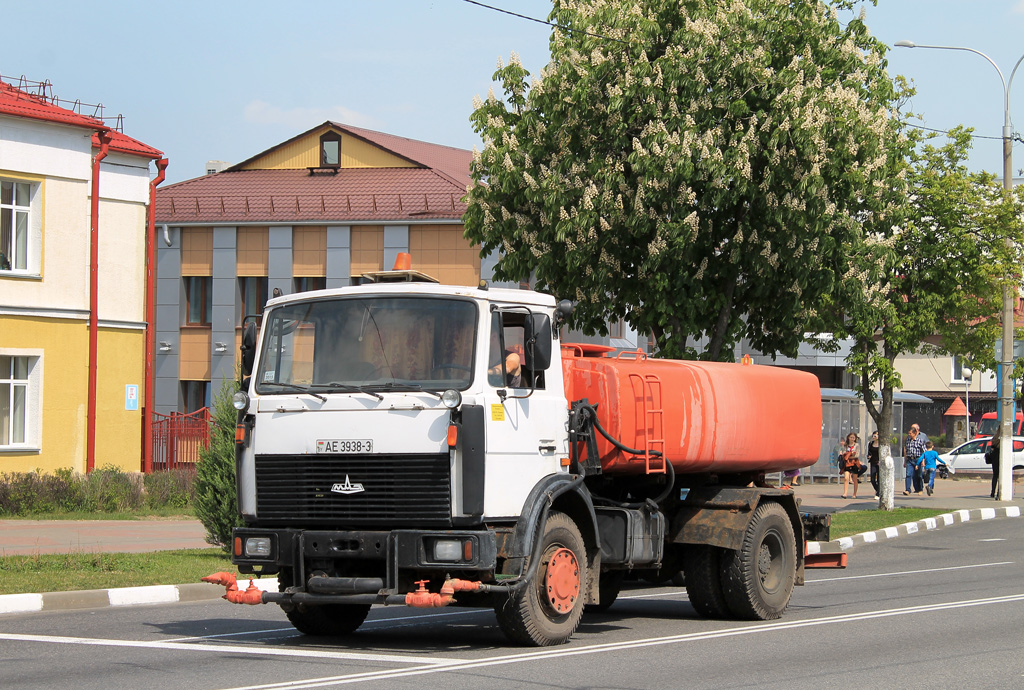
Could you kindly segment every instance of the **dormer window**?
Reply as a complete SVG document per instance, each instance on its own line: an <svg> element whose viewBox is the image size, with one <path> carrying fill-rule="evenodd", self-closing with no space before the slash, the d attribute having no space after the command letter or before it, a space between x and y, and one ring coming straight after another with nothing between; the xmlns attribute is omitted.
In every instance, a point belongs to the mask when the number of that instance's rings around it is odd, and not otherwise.
<svg viewBox="0 0 1024 690"><path fill-rule="evenodd" d="M340 166L340 159L341 139L340 134L333 132L327 132L320 137L320 167L333 167L335 168Z"/></svg>

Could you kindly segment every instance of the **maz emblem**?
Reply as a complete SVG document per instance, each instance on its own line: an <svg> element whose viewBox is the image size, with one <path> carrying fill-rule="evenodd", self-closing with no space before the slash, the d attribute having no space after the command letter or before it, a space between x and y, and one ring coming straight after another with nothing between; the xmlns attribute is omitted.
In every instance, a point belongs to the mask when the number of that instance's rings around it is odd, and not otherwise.
<svg viewBox="0 0 1024 690"><path fill-rule="evenodd" d="M332 485L331 492L338 493L349 495L364 492L364 486L360 483L351 483L348 475L347 474L344 483L336 483Z"/></svg>

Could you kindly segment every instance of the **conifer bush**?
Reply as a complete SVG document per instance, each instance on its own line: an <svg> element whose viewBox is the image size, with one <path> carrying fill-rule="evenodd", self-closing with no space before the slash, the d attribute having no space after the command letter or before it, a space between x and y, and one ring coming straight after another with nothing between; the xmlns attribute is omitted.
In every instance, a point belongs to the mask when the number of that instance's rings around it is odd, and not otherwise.
<svg viewBox="0 0 1024 690"><path fill-rule="evenodd" d="M236 422L236 412L232 405L232 397L236 389L232 382L225 380L215 398L211 418L210 441L209 446L201 451L196 470L194 507L196 515L206 529L206 542L229 550L232 528L243 525L237 506L234 446L234 433Z"/></svg>

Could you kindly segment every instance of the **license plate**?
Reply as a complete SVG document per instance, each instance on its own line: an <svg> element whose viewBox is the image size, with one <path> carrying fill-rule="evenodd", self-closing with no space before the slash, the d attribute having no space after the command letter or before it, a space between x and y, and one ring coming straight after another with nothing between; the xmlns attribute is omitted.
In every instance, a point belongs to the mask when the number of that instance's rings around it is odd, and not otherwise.
<svg viewBox="0 0 1024 690"><path fill-rule="evenodd" d="M328 439L324 440L317 440L316 451L317 454L349 454L372 453L372 440L364 439L357 440L347 439Z"/></svg>

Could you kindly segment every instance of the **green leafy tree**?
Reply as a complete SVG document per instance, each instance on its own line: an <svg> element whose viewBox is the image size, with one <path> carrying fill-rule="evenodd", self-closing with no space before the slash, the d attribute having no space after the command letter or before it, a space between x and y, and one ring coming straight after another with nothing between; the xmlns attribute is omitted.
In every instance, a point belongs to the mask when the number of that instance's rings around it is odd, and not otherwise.
<svg viewBox="0 0 1024 690"><path fill-rule="evenodd" d="M804 333L845 270L847 247L861 240L861 216L879 203L886 188L886 129L895 88L884 71L883 46L870 36L861 17L841 22L836 12L850 10L849 1L722 0L556 0L550 19L557 24L550 41L551 62L533 80L514 55L493 74L505 95L476 101L471 121L485 143L471 164L475 184L467 195L466 236L497 256L496 279L517 281L533 276L538 287L577 301L573 326L604 333L606 318L624 318L640 331L654 333L659 350L667 356L695 356L694 339L708 337L707 359L726 359L742 336L762 352L794 354Z"/></svg>
<svg viewBox="0 0 1024 690"><path fill-rule="evenodd" d="M989 174L971 174L964 165L971 146L971 130L956 128L943 146L918 142L915 136L889 138L893 148L889 213L866 219L866 239L851 255L850 266L831 313L843 321L832 325L856 341L846 363L861 377L861 394L879 430L893 430L893 394L902 384L895 362L898 356L917 352L968 355L977 369L994 368L994 343L1001 332L1002 287L1019 279L1020 249L1024 236L1020 195L1006 197ZM881 507L893 509L893 471L890 443L898 444L902 429L894 433L880 433Z"/></svg>
<svg viewBox="0 0 1024 690"><path fill-rule="evenodd" d="M215 398L211 418L209 446L201 451L196 470L194 507L196 514L206 529L206 542L228 549L231 543L232 529L243 525L238 509L237 499L234 442L237 413L232 405L232 396L238 387L232 382L225 380Z"/></svg>

